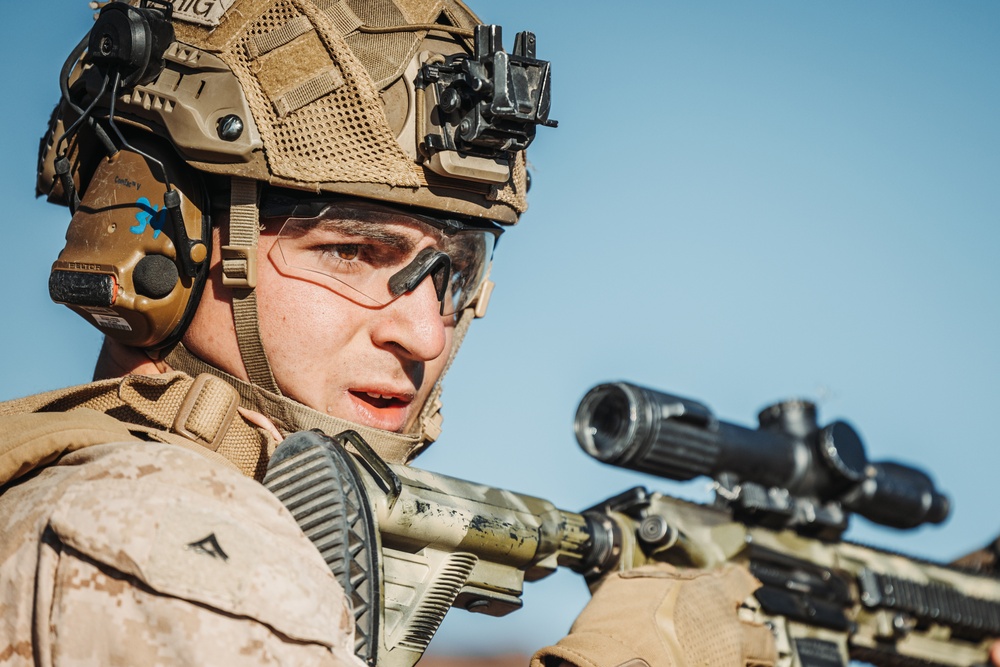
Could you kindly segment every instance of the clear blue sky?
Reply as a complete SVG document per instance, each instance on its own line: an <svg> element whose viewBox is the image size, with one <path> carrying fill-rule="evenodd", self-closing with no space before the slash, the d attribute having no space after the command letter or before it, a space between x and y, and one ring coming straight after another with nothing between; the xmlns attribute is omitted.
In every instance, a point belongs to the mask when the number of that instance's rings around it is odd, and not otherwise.
<svg viewBox="0 0 1000 667"><path fill-rule="evenodd" d="M472 2L486 20L504 25L508 47L517 29L537 32L539 56L553 61L555 130L542 129L532 151L531 211L500 243L494 277L498 284L488 317L475 325L445 386L445 435L419 463L423 467L548 498L568 509L580 509L638 483L695 498L707 498L703 482L679 485L604 467L581 454L571 434L571 418L584 391L602 380L627 379L704 401L722 418L749 424L761 406L787 396L818 398L822 419L847 418L862 432L872 459L894 458L924 465L954 500L955 516L944 526L902 533L855 521L852 538L941 560L979 546L1000 531L996 498L1000 459L996 417L1000 396L1000 42L1000 4L985 1L693 2ZM66 211L32 199L36 146L56 97L59 65L91 20L84 0L8 4L1 24L3 189L7 212L0 343L0 399L88 380L100 338L72 313L47 301L46 278L68 222ZM560 636L587 597L582 583L568 573L528 587L525 609L501 620L453 612L432 647L437 651L531 649Z"/></svg>

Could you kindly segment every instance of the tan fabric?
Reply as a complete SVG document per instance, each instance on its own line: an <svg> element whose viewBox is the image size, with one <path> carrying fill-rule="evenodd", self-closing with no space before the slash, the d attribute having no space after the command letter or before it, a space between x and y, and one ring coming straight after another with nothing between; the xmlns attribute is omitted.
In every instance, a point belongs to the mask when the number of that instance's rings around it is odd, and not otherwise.
<svg viewBox="0 0 1000 667"><path fill-rule="evenodd" d="M374 81L376 88L381 90L400 77L416 51L426 31L411 31L387 33L372 33L353 31L345 34L346 41ZM386 0L359 2L355 0L345 0L344 4L353 5L352 12L365 26L384 27L404 25L408 22L394 2ZM421 9L420 23L430 23L440 14L443 3L427 2Z"/></svg>
<svg viewBox="0 0 1000 667"><path fill-rule="evenodd" d="M239 399L235 390L223 381L210 375L193 378L179 372L152 376L133 375L45 393L0 404L0 416L30 413L69 413L72 417L52 416L51 429L71 428L82 408L113 417L122 426L111 426L109 421L101 421L98 429L113 430L119 434L104 441L128 439L129 434L140 440L154 440L195 447L206 456L229 462L247 476L262 480L275 443L270 433L235 415ZM54 453L31 464L29 449L16 456L9 452L24 444L26 436L16 429L0 427L0 471L15 465L21 474L54 458ZM74 449L92 441L80 435L69 449ZM79 429L91 429L92 425L85 418ZM46 421L42 420L39 432L43 437ZM29 447L41 447L37 442Z"/></svg>
<svg viewBox="0 0 1000 667"><path fill-rule="evenodd" d="M33 470L47 465L63 454L87 447L112 441L138 439L131 435L125 425L103 414L87 409L82 409L73 414L22 414L0 417L0 426L4 435L0 440L0 486L10 481L21 477Z"/></svg>
<svg viewBox="0 0 1000 667"><path fill-rule="evenodd" d="M255 290L256 280L255 274L246 284L233 289L232 308L237 340L242 361L250 381L250 388L255 397L258 391L281 395L267 358L260 335L258 310ZM230 243L246 250L246 261L256 262L259 237L259 210L257 206L257 184L249 179L232 178L230 209ZM279 402L265 407L259 399L243 405L256 410L281 423L288 421L283 405ZM167 358L171 367L195 375L206 373L215 374L215 369L207 367L197 370L183 364L184 358L170 359L178 355L172 352ZM225 381L235 387L228 377L222 376ZM247 266L248 274L256 273ZM228 272L224 261L223 270Z"/></svg>
<svg viewBox="0 0 1000 667"><path fill-rule="evenodd" d="M329 181L372 182L413 188L419 185L411 159L405 154L389 131L375 85L330 18L312 3L301 0L279 0L257 16L231 51L220 53L241 83L264 143L270 169L275 176L313 183ZM316 57L307 57L310 69L338 67L344 82L323 99L297 110L294 114L280 115L275 104L276 90L289 89L301 83L305 73L289 67L298 53L294 43L279 47L259 59L249 57L251 36L283 29L288 22L302 18L309 20L317 36ZM371 122L360 124L357 118L371 118Z"/></svg>
<svg viewBox="0 0 1000 667"><path fill-rule="evenodd" d="M541 650L532 659L532 667L558 664L561 660L580 667L681 667L708 666L715 667L772 666L776 659L773 635L764 625L741 620L737 610L761 584L744 569L732 565L713 571L676 569L668 565L656 565L610 575L595 592L593 598L575 622L569 635L555 645Z"/></svg>
<svg viewBox="0 0 1000 667"><path fill-rule="evenodd" d="M301 35L313 30L312 26L304 16L294 18L280 28L264 33L251 36L248 42L248 51L252 57L258 57L290 42Z"/></svg>
<svg viewBox="0 0 1000 667"><path fill-rule="evenodd" d="M243 381L223 371L210 366L196 357L180 344L165 358L168 364L189 374L211 374L222 379L237 390L244 407L267 415L283 434L288 434L302 430L318 429L332 436L348 429L356 430L382 458L391 463L407 463L426 446L421 440L420 436L394 433L354 423L322 413L288 398Z"/></svg>
<svg viewBox="0 0 1000 667"><path fill-rule="evenodd" d="M323 560L278 501L252 480L179 446L131 441L90 446L63 456L59 461L5 489L0 498L0 661L4 665L274 665L363 665L352 653L353 623L345 597ZM92 434L106 426L111 417L89 415ZM67 451L80 441L67 430L61 448ZM4 416L0 421L5 429L21 423Z"/></svg>
<svg viewBox="0 0 1000 667"><path fill-rule="evenodd" d="M381 94L400 80L416 53L427 47L428 28L441 25L444 31L468 33L480 22L464 4L450 0L235 0L216 27L174 22L178 41L217 56L231 70L245 96L246 101L265 159L192 159L192 166L212 173L241 176L292 188L340 193L501 221L512 225L527 207L524 156L519 154L511 168L510 180L500 185L438 175L423 167L423 159L407 141L405 148L389 124ZM208 136L193 132L195 146L211 145L214 151L223 151L212 128ZM185 154L194 154L177 136L171 135ZM471 50L471 38L455 36Z"/></svg>

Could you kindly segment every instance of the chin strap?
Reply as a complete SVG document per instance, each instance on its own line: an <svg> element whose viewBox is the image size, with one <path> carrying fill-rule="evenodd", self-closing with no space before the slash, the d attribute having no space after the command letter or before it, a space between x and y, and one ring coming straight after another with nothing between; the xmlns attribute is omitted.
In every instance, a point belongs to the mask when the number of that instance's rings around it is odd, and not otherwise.
<svg viewBox="0 0 1000 667"><path fill-rule="evenodd" d="M440 398L443 388L443 379L450 368L473 320L485 317L488 305L494 286L493 282L489 279L492 269L492 262L488 267L479 293L460 315L453 333L451 351L438 379L428 396L421 411L418 422L422 444L413 454L414 457L436 440L442 432L443 415L441 411L443 406Z"/></svg>
<svg viewBox="0 0 1000 667"><path fill-rule="evenodd" d="M411 456L412 459L435 441L441 435L443 418L441 395L443 388L443 379L449 370L473 320L478 318L474 307L469 307L462 311L453 333L451 351L440 376L428 396L421 411L418 422L420 437L420 441Z"/></svg>
<svg viewBox="0 0 1000 667"><path fill-rule="evenodd" d="M308 407L287 397L273 393L239 379L206 363L189 352L182 344L178 344L165 360L173 368L194 376L205 373L218 377L236 389L241 399L241 405L245 408L259 412L270 418L284 435L304 430L317 429L332 437L348 429L357 431L382 458L391 463L404 464L412 460L416 453L425 447L419 435L400 434L369 427L331 416ZM280 420L275 416L279 414L284 415Z"/></svg>
<svg viewBox="0 0 1000 667"><path fill-rule="evenodd" d="M260 231L257 181L236 177L232 177L231 182L229 221L229 244L221 248L223 276L223 285L232 289L232 305L237 341L243 363L252 388L263 393L254 403L267 406L267 410L262 412L277 423L286 423L290 421L283 402L277 399L283 398L272 372L261 339L256 295L259 230Z"/></svg>

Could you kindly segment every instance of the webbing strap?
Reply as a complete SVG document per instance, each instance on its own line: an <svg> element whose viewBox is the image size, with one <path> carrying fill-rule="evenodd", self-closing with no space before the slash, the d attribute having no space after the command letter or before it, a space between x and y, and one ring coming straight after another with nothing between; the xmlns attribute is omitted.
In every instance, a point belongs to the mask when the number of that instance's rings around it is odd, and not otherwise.
<svg viewBox="0 0 1000 667"><path fill-rule="evenodd" d="M256 252L259 233L259 221L257 203L257 181L236 177L231 178L231 189L229 237L229 245L222 247L223 281L225 286L253 290L256 286Z"/></svg>
<svg viewBox="0 0 1000 667"><path fill-rule="evenodd" d="M345 36L352 33L364 23L347 4L345 0L314 0L314 4L325 13L332 21L340 33Z"/></svg>
<svg viewBox="0 0 1000 667"><path fill-rule="evenodd" d="M240 398L230 385L208 374L203 374L196 377L183 402L175 415L171 426L171 430L214 451L218 450L237 413Z"/></svg>
<svg viewBox="0 0 1000 667"><path fill-rule="evenodd" d="M255 278L246 285L230 284L233 289L232 305L238 346L250 383L279 395L280 391L273 376L260 338L258 314L255 288L257 283ZM244 255L246 270L250 273L249 265L256 262L259 233L259 211L257 205L257 184L254 180L232 177L229 230L230 245L223 248L223 275L238 275L242 269L238 266L239 258L227 260L225 253L227 248ZM226 261L234 263L227 269Z"/></svg>
<svg viewBox="0 0 1000 667"><path fill-rule="evenodd" d="M112 416L123 432L144 432L163 442L183 442L180 438L172 440L167 434L175 434L221 456L249 476L258 477L263 474L267 459L267 436L237 417L238 396L233 387L217 377L206 375L193 378L179 372L157 375L132 375L54 391L0 404L0 415L55 413L77 416L65 418L68 425L79 419L87 419L86 409ZM7 437L0 433L0 441ZM92 444L101 444L97 438Z"/></svg>
<svg viewBox="0 0 1000 667"><path fill-rule="evenodd" d="M331 67L316 74L272 101L278 116L282 118L316 100L332 92L344 84L344 79L337 67Z"/></svg>
<svg viewBox="0 0 1000 667"><path fill-rule="evenodd" d="M165 359L171 368L182 371L190 375L211 374L222 379L236 390L240 397L242 406L267 416L282 433L295 432L294 425L288 423L281 401L284 397L277 394L265 392L264 390L210 365L188 351L182 343L178 343Z"/></svg>
<svg viewBox="0 0 1000 667"><path fill-rule="evenodd" d="M112 378L83 385L59 389L12 400L0 403L0 416L7 415L48 411L61 411L75 407L82 401L117 390L121 378ZM64 401L67 402L65 407L60 407Z"/></svg>
<svg viewBox="0 0 1000 667"><path fill-rule="evenodd" d="M254 34L249 36L247 44L248 50L252 56L256 58L284 45L292 41L296 38L313 30L313 26L307 17L301 15L293 18L279 28L262 34Z"/></svg>
<svg viewBox="0 0 1000 667"><path fill-rule="evenodd" d="M253 384L263 387L280 394L266 358L260 338L258 320L258 312L255 292L250 292L243 297L233 297L233 307L237 338L240 351L248 376Z"/></svg>
<svg viewBox="0 0 1000 667"><path fill-rule="evenodd" d="M287 397L266 392L206 363L188 351L182 344L178 344L165 359L171 367L192 374L210 373L220 378L235 388L241 397L244 407L265 414L286 435L301 430L318 429L332 437L348 429L356 430L382 458L391 463L405 463L410 461L418 450L424 447L420 435L405 435L382 430L354 423L314 410Z"/></svg>

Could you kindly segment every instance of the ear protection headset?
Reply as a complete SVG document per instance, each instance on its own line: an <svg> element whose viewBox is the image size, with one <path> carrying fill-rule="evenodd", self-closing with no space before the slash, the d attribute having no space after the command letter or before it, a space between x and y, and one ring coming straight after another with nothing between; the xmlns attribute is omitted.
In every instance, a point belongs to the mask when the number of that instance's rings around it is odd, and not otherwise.
<svg viewBox="0 0 1000 667"><path fill-rule="evenodd" d="M136 8L122 1L105 4L88 36L77 46L64 67L60 81L63 98L42 148L38 188L52 200L66 202L73 213L65 246L49 275L50 298L71 308L112 339L153 353L172 346L182 335L195 310L205 282L209 264L210 204L201 174L185 164L169 144L147 133L123 132L115 119L115 101L133 87L155 80L164 67L164 54L174 39L170 3L162 0L143 0Z"/></svg>

